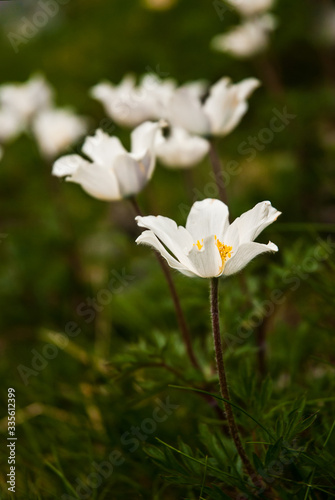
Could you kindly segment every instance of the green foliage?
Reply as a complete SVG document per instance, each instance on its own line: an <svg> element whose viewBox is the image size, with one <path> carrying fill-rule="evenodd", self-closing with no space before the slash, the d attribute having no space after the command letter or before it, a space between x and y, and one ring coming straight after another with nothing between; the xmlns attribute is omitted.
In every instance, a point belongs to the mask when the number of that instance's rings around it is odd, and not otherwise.
<svg viewBox="0 0 335 500"><path fill-rule="evenodd" d="M83 483L90 491L87 497L97 500L178 500L274 499L321 500L335 497L335 482L334 273L334 141L333 134L334 76L328 63L331 50L318 45L312 30L319 2L306 8L306 1L277 0L274 11L280 21L265 60L239 61L209 50L209 39L238 22L232 10L221 21L211 2L180 0L173 9L163 12L146 11L138 0L71 1L15 55L6 35L16 23L1 12L1 81L24 80L36 69L44 72L57 91L59 105L73 105L81 114L90 116L93 131L104 117L101 106L88 97L88 89L102 79L120 80L129 70L141 75L150 69L183 82L206 77L211 83L226 73L235 81L253 75L265 82L250 100L249 111L239 127L219 145L224 165L230 160L238 161L242 173L230 178L227 189L233 219L262 199L269 199L284 215L259 238L274 241L281 251L275 256L262 256L241 273L221 282L220 301L221 323L232 405L245 449L258 474L259 489L252 484L245 473L222 416L222 406L215 367L208 308L208 282L173 274L190 329L194 348L203 371L196 371L187 357L165 282L149 249L134 246L137 234L131 206L124 202L109 206L88 196L77 187L50 177L50 166L42 163L32 138L25 135L6 147L0 166L0 233L7 236L0 239L1 363L1 467L0 498L8 498L6 432L7 387L15 387L17 404L17 500L80 498L77 490ZM185 223L185 207L205 196L212 179L207 159L188 176L184 172L165 170L159 164L151 182L139 199L145 212L165 215ZM268 126L274 109L282 110L284 106L297 117L251 160L239 153L239 146ZM81 314L79 307L95 299L115 272L129 276L108 304L93 311L91 320ZM0 2L16 4L16 19L32 16L35 2ZM275 92L270 82L274 69L284 92ZM67 333L69 322L75 322L81 333L71 338ZM101 485L91 488L89 478L99 470ZM46 344L57 349L56 356L45 358ZM115 127L115 133L127 141L127 133ZM23 378L21 365L30 371ZM175 408L164 410L170 402Z"/></svg>

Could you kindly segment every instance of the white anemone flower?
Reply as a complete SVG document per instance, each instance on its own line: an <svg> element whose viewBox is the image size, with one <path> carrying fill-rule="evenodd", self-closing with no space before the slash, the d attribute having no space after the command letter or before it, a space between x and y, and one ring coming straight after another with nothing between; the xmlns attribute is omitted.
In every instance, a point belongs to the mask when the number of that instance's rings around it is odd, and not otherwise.
<svg viewBox="0 0 335 500"><path fill-rule="evenodd" d="M240 271L255 257L266 252L277 252L278 248L274 243L263 244L253 242L264 228L276 220L280 214L268 201L261 202L238 218L233 223L229 224L229 214L227 205L217 199L206 199L194 203L187 218L186 227L179 226L171 219L160 216L135 217L138 225L146 229L137 239L136 243L151 246L165 258L171 268L178 270L186 276L208 278L231 275Z"/></svg>
<svg viewBox="0 0 335 500"><path fill-rule="evenodd" d="M165 137L161 131L158 132L155 147L156 154L161 163L167 167L175 169L180 168L186 169L192 167L200 162L209 151L209 142L205 139L201 137L192 135L182 128L176 127L172 127L169 131L169 135Z"/></svg>
<svg viewBox="0 0 335 500"><path fill-rule="evenodd" d="M4 84L0 86L0 106L6 108L19 117L25 126L38 111L50 107L52 103L52 96L53 94L51 88L42 75L35 75L26 82L24 83L14 83Z"/></svg>
<svg viewBox="0 0 335 500"><path fill-rule="evenodd" d="M169 103L169 114L168 119L172 126L182 127L191 133L207 136L224 136L230 133L238 124L248 109L247 99L251 94L260 84L259 80L252 78L246 79L237 84L232 84L229 78L222 78L210 88L209 95L203 103L200 96L195 93L190 92L187 88L181 87L175 91Z"/></svg>
<svg viewBox="0 0 335 500"><path fill-rule="evenodd" d="M152 176L155 166L154 142L157 131L161 125L159 123L145 122L134 130L131 135L131 153L127 152L117 137L111 137L101 130L97 130L94 136L87 137L82 148L83 153L93 161L88 161L79 155L67 155L60 158L54 163L52 172L54 176L63 177L68 181L80 184L85 191L92 196L105 201L113 201L136 194L143 189Z"/></svg>
<svg viewBox="0 0 335 500"><path fill-rule="evenodd" d="M172 80L161 80L153 75L147 74L142 79L137 87L135 77L131 75L126 75L119 85L114 85L109 82L102 82L91 89L91 96L103 104L106 114L115 121L118 125L128 127L134 127L148 120L157 120L164 117L166 104L175 88L175 82Z"/></svg>
<svg viewBox="0 0 335 500"><path fill-rule="evenodd" d="M270 32L275 29L276 24L275 19L272 15L267 14L258 18L254 18L246 21L226 33L215 36L212 40L211 44L214 49L219 51L228 53L238 58L249 58L265 50L269 44Z"/></svg>
<svg viewBox="0 0 335 500"><path fill-rule="evenodd" d="M262 13L267 11L272 8L273 4L274 4L274 0L226 0L228 4L229 4L234 8L242 15L247 17Z"/></svg>
<svg viewBox="0 0 335 500"><path fill-rule="evenodd" d="M32 126L39 148L43 156L48 158L52 158L63 152L82 136L87 132L87 125L85 119L76 115L71 111L67 109L48 109L39 113L34 120Z"/></svg>

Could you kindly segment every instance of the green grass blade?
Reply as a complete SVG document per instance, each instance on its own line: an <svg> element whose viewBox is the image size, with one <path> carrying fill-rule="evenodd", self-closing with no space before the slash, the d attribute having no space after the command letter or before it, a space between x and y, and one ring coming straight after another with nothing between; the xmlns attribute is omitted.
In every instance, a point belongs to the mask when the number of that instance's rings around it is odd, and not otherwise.
<svg viewBox="0 0 335 500"><path fill-rule="evenodd" d="M243 413L247 416L252 420L267 433L272 440L275 441L275 439L273 435L262 424L245 410L237 405L226 399L222 397L212 393L202 390L190 387L179 386L173 385L169 385L169 387L175 388L183 390L189 390L195 392L203 393L211 396L217 399L225 402L229 404Z"/></svg>

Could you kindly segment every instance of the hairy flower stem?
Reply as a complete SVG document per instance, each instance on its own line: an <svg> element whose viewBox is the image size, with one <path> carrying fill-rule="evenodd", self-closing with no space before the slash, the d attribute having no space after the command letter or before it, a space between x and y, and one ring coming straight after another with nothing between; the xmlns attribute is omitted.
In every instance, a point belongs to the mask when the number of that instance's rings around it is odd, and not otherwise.
<svg viewBox="0 0 335 500"><path fill-rule="evenodd" d="M194 353L190 333L188 328L186 322L181 306L178 294L174 283L171 274L169 267L164 258L160 256L157 252L154 252L163 272L168 285L173 302L179 326L187 352L189 359L192 364L197 370L202 371L199 363ZM132 204L137 215L143 215L141 210L136 200L133 196L130 200Z"/></svg>
<svg viewBox="0 0 335 500"><path fill-rule="evenodd" d="M210 143L209 156L211 163L216 183L218 190L219 197L223 202L227 204L227 195L224 182L224 178L222 174L222 166L220 158L216 147L214 137L208 142Z"/></svg>
<svg viewBox="0 0 335 500"><path fill-rule="evenodd" d="M212 324L216 358L217 368L219 379L221 394L224 399L230 401L230 396L226 376L223 358L223 353L221 339L219 320L218 291L218 287L219 283L218 278L211 278L211 308ZM239 455L249 476L256 486L259 485L255 471L248 458L243 447L231 405L225 401L224 403L228 425L231 436L234 442Z"/></svg>

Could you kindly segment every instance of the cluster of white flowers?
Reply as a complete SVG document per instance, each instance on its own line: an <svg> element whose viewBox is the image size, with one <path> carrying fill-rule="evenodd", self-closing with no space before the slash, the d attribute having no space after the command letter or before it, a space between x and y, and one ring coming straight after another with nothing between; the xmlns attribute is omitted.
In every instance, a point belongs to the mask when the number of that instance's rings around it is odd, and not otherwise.
<svg viewBox="0 0 335 500"><path fill-rule="evenodd" d="M34 75L26 83L8 83L0 86L0 144L13 140L24 131L33 133L42 155L48 159L52 159L65 150L87 131L86 120L75 115L71 110L54 107L53 91L48 82L40 75Z"/></svg>
<svg viewBox="0 0 335 500"><path fill-rule="evenodd" d="M189 168L200 162L209 150L209 137L214 136L225 136L235 128L248 109L247 99L259 85L259 81L251 77L235 85L227 78L223 78L207 90L202 82L195 82L178 87L172 80L160 80L148 74L141 81L138 87L129 75L117 86L104 82L92 88L91 94L102 103L107 114L119 125L136 127L131 136L132 145L131 152L127 153L116 137L110 137L101 130L97 131L94 137L88 137L83 146L83 153L92 160L93 164L78 155L68 155L57 160L53 168L53 174L79 184L90 194L103 200L115 200L138 193L152 176L156 157L169 168ZM207 92L208 98L201 98Z"/></svg>
<svg viewBox="0 0 335 500"><path fill-rule="evenodd" d="M113 201L134 196L144 188L154 173L157 157L162 164L170 168L189 168L200 162L208 152L213 137L224 137L234 130L248 109L248 99L260 83L256 78L249 78L234 84L225 76L210 87L200 80L179 86L171 79L162 80L149 74L143 77L137 85L134 77L127 75L118 86L104 81L91 89L91 96L102 103L107 114L119 125L132 128L130 152L126 150L118 138L98 129L93 136L86 137L82 147L83 156L76 154L67 154L54 161L52 174L78 184L90 195L101 200ZM274 244L263 245L253 242L259 233L280 214L267 202L260 203L229 226L228 208L223 202L216 200L204 200L193 205L185 228L178 227L174 221L163 217L137 217L138 225L146 229L136 242L150 245L164 257L170 266L189 276L211 277L231 274L240 270L253 258L260 253L278 250ZM54 107L52 89L42 76L34 76L24 84L8 84L0 86L0 143L11 140L23 131L30 131L36 139L42 156L53 160L86 133L86 121L68 110ZM3 152L0 146L0 159Z"/></svg>
<svg viewBox="0 0 335 500"><path fill-rule="evenodd" d="M87 137L82 148L83 153L90 161L79 155L67 155L58 159L53 165L53 174L79 184L88 194L102 200L111 201L133 196L140 192L151 178L155 168L156 156L165 165L172 168L188 168L199 162L209 150L209 140L215 136L226 136L238 125L248 108L247 99L260 84L258 80L250 78L233 85L229 78L222 78L208 89L202 81L179 86L172 80L161 80L150 75L144 76L137 86L134 77L127 75L118 86L104 81L91 89L91 96L102 103L108 116L121 126L135 127L131 134L131 151L126 151L118 138L110 136L99 129L94 136ZM253 242L259 233L281 214L268 201L260 203L229 225L227 205L218 200L207 199L194 204L187 219L186 228L178 227L173 220L160 216L137 217L138 225L146 229L136 242L147 245L158 251L171 267L186 275L206 278L233 274L240 270L252 259L261 253L278 251L277 246L270 242L266 245Z"/></svg>
<svg viewBox="0 0 335 500"><path fill-rule="evenodd" d="M219 51L228 53L237 58L249 58L264 51L268 47L270 33L276 28L276 20L274 16L267 12L273 5L274 0L226 0L242 17L241 24L233 28L228 32L215 36L212 40L211 44L214 49Z"/></svg>

